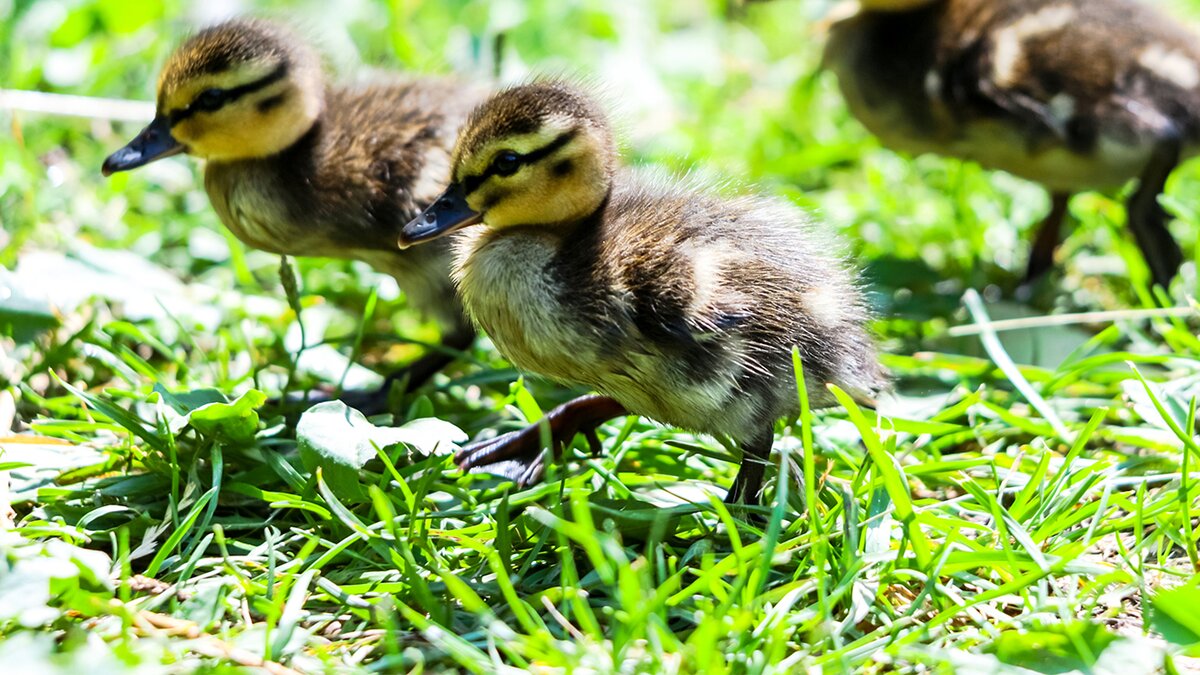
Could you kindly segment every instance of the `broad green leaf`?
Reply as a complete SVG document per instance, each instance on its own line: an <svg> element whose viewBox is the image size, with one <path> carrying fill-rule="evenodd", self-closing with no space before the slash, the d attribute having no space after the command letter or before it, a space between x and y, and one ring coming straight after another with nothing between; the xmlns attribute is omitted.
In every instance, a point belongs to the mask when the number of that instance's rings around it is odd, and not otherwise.
<svg viewBox="0 0 1200 675"><path fill-rule="evenodd" d="M317 404L304 413L297 425L296 434L302 460L310 471L322 468L326 481L338 494L362 497L364 493L357 479L357 471L377 454L376 449L403 443L420 453L449 452L455 444L463 442L467 439L466 434L452 424L432 418L415 420L400 427L380 427L369 422L363 414L339 401L330 401Z"/></svg>
<svg viewBox="0 0 1200 675"><path fill-rule="evenodd" d="M236 441L247 441L252 440L259 427L259 417L256 411L266 400L266 394L257 390L250 390L231 403L209 403L198 408L190 413L190 422L193 427L205 434L217 433Z"/></svg>
<svg viewBox="0 0 1200 675"><path fill-rule="evenodd" d="M1001 634L992 645L991 650L1004 663L1044 673L1058 673L1070 671L1090 672L1106 648L1119 638L1101 625L1080 621L1067 624L1053 624L1033 630L1008 631Z"/></svg>
<svg viewBox="0 0 1200 675"><path fill-rule="evenodd" d="M1165 590L1161 590L1154 595L1151 603L1150 626L1171 644L1185 647L1189 656L1200 656L1200 587L1192 585Z"/></svg>
<svg viewBox="0 0 1200 675"><path fill-rule="evenodd" d="M205 405L213 403L228 403L229 399L224 393L216 389L208 388L197 389L184 392L170 392L160 383L155 383L153 391L159 394L161 400L181 415L186 415Z"/></svg>

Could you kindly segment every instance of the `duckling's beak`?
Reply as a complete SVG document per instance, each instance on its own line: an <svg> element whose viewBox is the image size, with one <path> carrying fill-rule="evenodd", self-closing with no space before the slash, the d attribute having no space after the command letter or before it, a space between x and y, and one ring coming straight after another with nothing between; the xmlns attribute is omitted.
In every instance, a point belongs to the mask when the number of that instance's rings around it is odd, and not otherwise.
<svg viewBox="0 0 1200 675"><path fill-rule="evenodd" d="M183 152L186 148L170 134L170 123L165 116L159 115L131 141L127 145L108 156L102 165L102 175L108 176L115 172L137 168L156 160Z"/></svg>
<svg viewBox="0 0 1200 675"><path fill-rule="evenodd" d="M467 204L465 188L457 183L451 185L440 197L417 217L402 228L398 243L402 249L424 241L434 239L464 227L478 223L482 220L482 214L475 211Z"/></svg>

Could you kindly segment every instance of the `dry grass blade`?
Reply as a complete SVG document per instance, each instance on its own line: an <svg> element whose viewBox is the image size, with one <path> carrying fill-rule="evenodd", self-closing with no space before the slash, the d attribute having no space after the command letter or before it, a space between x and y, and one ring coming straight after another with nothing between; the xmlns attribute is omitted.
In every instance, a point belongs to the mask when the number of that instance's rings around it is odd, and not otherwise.
<svg viewBox="0 0 1200 675"><path fill-rule="evenodd" d="M186 648L202 656L225 659L235 664L250 668L261 668L273 675L303 675L303 672L272 661L264 660L245 650L234 646L210 634L204 633L196 623L167 615L148 611L141 611L134 617L134 624L137 632L144 636L163 636L177 638L184 638L190 641Z"/></svg>
<svg viewBox="0 0 1200 675"><path fill-rule="evenodd" d="M0 109L32 113L80 117L105 120L146 123L153 119L155 112L153 103L138 101L58 94L25 90L0 89Z"/></svg>
<svg viewBox="0 0 1200 675"><path fill-rule="evenodd" d="M979 335L987 353L1025 399L1051 424L1059 438L1068 443L1072 443L1072 436L1064 423L1048 402L1033 388L1004 348L991 326L991 321L983 302L982 298L976 290L968 289L964 295L963 300L980 330Z"/></svg>
<svg viewBox="0 0 1200 675"><path fill-rule="evenodd" d="M978 323L950 327L946 333L952 337L962 337L980 335L986 330L998 332L1058 327L1073 325L1107 323L1122 321L1132 321L1159 318L1183 318L1200 316L1200 309L1194 306L1153 309L1137 309L1071 313L995 321L990 322L986 327Z"/></svg>

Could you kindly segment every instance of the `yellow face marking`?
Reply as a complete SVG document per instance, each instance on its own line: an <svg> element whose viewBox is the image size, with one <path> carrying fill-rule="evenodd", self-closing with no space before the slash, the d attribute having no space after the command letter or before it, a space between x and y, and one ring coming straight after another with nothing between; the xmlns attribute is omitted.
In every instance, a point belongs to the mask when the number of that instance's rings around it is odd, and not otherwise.
<svg viewBox="0 0 1200 675"><path fill-rule="evenodd" d="M501 137L486 143L480 150L458 158L455 164L457 168L454 178L459 181L472 176L479 176L485 174L498 154L505 151L511 151L521 155L527 155L548 145L567 130L564 126L555 128L544 126L535 132Z"/></svg>
<svg viewBox="0 0 1200 675"><path fill-rule="evenodd" d="M160 112L169 113L187 108L201 92L212 88L231 89L265 77L278 67L277 63L263 60L238 65L238 67L218 73L205 74L179 82L173 82L169 75L170 67L165 69L159 85L160 101Z"/></svg>
<svg viewBox="0 0 1200 675"><path fill-rule="evenodd" d="M318 73L284 67L278 60L265 58L243 63L219 73L206 73L187 79L177 79L170 65L164 72L160 92L159 113L171 119L171 136L187 147L190 154L212 160L228 160L271 156L290 146L309 130L323 108L323 94ZM218 89L233 93L212 110L193 107L205 90Z"/></svg>
<svg viewBox="0 0 1200 675"><path fill-rule="evenodd" d="M474 210L483 214L484 224L497 229L512 226L563 223L579 219L593 212L603 200L609 188L608 157L611 153L607 136L588 125L580 126L577 121L552 119L533 132L503 136L483 142L479 150L457 158L454 181L463 184L467 191L466 203ZM499 154L510 150L526 159L517 172L507 177L492 170L492 163Z"/></svg>

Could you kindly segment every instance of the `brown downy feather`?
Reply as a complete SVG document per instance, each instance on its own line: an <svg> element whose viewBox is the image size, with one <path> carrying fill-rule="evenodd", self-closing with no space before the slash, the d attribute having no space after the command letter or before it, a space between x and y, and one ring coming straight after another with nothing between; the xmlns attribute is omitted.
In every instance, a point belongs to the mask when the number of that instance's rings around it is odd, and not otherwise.
<svg viewBox="0 0 1200 675"><path fill-rule="evenodd" d="M1126 0L867 0L857 13L833 23L825 55L855 116L891 148L914 153L933 152L971 160L1042 183L1052 192L1050 213L1039 227L1031 249L1024 282L1031 283L1053 268L1071 193L1083 190L1116 187L1136 177L1138 181L1126 204L1127 224L1157 285L1168 288L1186 257L1166 225L1170 219L1157 201L1170 174L1180 161L1200 152L1200 39L1150 6Z"/></svg>
<svg viewBox="0 0 1200 675"><path fill-rule="evenodd" d="M832 26L825 62L835 72L854 114L889 146L912 152L934 152L968 158L1042 183L1051 189L1068 191L1115 186L1140 175L1154 147L1168 129L1181 135L1186 154L1194 154L1200 145L1200 40L1177 22L1135 0L939 0L910 11L863 11Z"/></svg>

